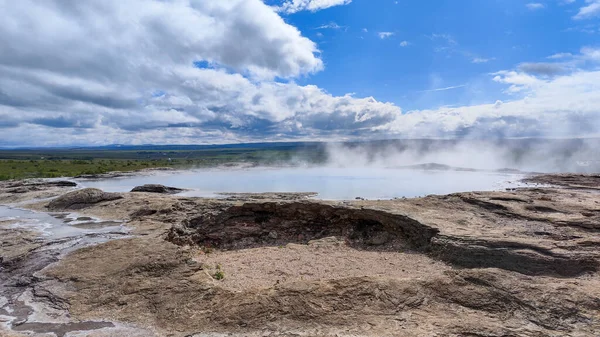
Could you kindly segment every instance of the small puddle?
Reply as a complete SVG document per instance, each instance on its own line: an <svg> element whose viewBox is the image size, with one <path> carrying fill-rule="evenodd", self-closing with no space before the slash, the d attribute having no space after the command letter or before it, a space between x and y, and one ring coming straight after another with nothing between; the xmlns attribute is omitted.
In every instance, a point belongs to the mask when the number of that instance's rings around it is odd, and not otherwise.
<svg viewBox="0 0 600 337"><path fill-rule="evenodd" d="M0 206L0 224L7 223L9 228L21 228L30 230L39 233L42 238L50 240L81 236L89 234L118 233L124 234L128 232L121 221L108 221L86 216L81 216L76 213L45 213L5 206Z"/></svg>
<svg viewBox="0 0 600 337"><path fill-rule="evenodd" d="M85 322L63 323L25 323L13 327L13 331L29 331L37 333L54 333L58 337L63 337L70 332L95 330L116 327L112 322L107 322L83 321Z"/></svg>

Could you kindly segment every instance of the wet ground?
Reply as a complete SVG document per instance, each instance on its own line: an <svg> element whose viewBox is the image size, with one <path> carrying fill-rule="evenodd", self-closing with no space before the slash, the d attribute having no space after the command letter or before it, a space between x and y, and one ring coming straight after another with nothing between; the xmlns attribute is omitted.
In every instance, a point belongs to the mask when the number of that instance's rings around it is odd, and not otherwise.
<svg viewBox="0 0 600 337"><path fill-rule="evenodd" d="M71 332L91 331L115 326L112 322L96 321L72 321L69 317L67 303L47 289L50 285L38 273L70 252L80 248L127 236L128 230L121 221L104 221L97 218L67 212L61 213L50 213L38 212L10 206L0 206L0 230L4 236L2 241L13 241L23 240L28 242L24 250L15 249L9 254L3 254L4 259L0 268L0 322L6 327L11 327L13 331L20 331L35 335L64 336ZM4 245L3 251L12 248Z"/></svg>

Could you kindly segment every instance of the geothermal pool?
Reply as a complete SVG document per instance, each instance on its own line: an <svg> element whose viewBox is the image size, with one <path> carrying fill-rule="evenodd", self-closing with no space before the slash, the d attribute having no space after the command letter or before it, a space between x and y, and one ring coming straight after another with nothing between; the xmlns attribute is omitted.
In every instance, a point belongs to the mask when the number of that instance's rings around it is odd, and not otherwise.
<svg viewBox="0 0 600 337"><path fill-rule="evenodd" d="M122 192L129 191L136 186L146 184L161 184L174 187L190 189L180 195L193 196L214 197L227 192L255 193L266 192L316 192L319 199L336 200L354 199L360 197L367 199L389 199L398 197L414 197L432 194L446 194L456 192L493 190L516 186L523 175L486 171L423 170L411 169L376 168L349 168L327 167L295 168L285 167L269 168L262 167L241 169L237 168L203 169L185 171L163 172L118 178L95 180L78 180L82 187L94 187L111 192Z"/></svg>

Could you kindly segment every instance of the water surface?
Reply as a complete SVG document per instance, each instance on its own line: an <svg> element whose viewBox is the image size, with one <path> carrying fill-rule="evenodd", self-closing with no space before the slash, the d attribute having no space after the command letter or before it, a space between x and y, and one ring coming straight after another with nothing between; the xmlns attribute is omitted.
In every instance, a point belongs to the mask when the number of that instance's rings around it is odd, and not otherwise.
<svg viewBox="0 0 600 337"><path fill-rule="evenodd" d="M103 221L99 219L88 217L82 217L75 213L51 213L37 212L29 210L0 205L0 223L8 223L8 228L22 228L38 232L40 236L49 239L58 239L70 237L75 237L90 234L97 234L127 231L121 223L113 221Z"/></svg>
<svg viewBox="0 0 600 337"><path fill-rule="evenodd" d="M479 171L428 170L380 168L348 168L326 167L298 168L263 168L229 169L205 169L171 172L163 172L146 175L98 180L84 180L78 182L85 187L95 187L111 192L121 192L130 191L133 187L145 184L157 184L190 189L182 195L215 197L217 193L237 192L248 193L275 192L318 192L317 198L335 200L353 199L359 197L370 199L389 199L397 197L413 197L434 194L444 194L465 191L502 189L523 177L519 174Z"/></svg>

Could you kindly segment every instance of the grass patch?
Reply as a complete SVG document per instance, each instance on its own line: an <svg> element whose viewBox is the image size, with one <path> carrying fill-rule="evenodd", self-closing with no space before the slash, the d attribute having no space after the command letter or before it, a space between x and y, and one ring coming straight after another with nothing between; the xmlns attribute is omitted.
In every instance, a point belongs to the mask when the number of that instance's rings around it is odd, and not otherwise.
<svg viewBox="0 0 600 337"><path fill-rule="evenodd" d="M213 278L216 280L223 280L225 277L225 275L223 271L219 270L217 271L213 274Z"/></svg>
<svg viewBox="0 0 600 337"><path fill-rule="evenodd" d="M186 150L176 147L165 149L142 147L138 150L128 149L124 150L72 149L22 150L0 150L0 180L35 178L73 177L88 174L100 174L115 171L129 172L147 168L169 167L178 169L211 167L236 163L244 163L254 165L272 165L288 162L295 158L305 158L311 162L319 162L324 160L323 154L321 150L314 148L307 149L295 147L229 148L217 148Z"/></svg>
<svg viewBox="0 0 600 337"><path fill-rule="evenodd" d="M222 280L226 277L225 276L224 272L223 272L220 264L217 264L215 268L216 268L216 272L213 274L213 278L216 280Z"/></svg>
<svg viewBox="0 0 600 337"><path fill-rule="evenodd" d="M140 160L50 160L43 159L35 160L5 160L0 159L0 180L37 178L76 177L74 176L89 174L100 174L115 171L134 171L147 168L166 167L178 167L181 163L165 160L146 161Z"/></svg>

